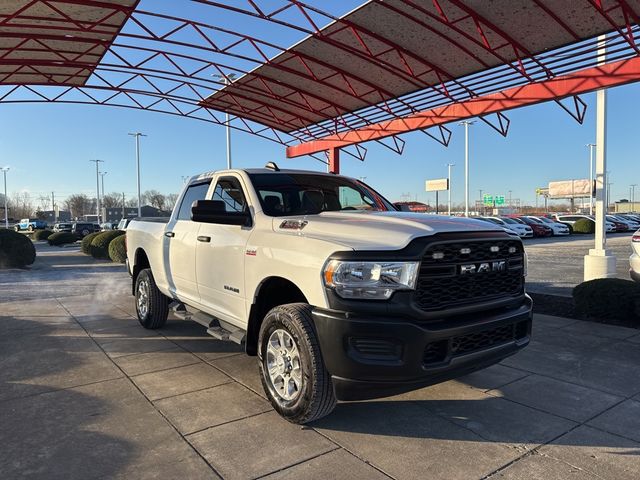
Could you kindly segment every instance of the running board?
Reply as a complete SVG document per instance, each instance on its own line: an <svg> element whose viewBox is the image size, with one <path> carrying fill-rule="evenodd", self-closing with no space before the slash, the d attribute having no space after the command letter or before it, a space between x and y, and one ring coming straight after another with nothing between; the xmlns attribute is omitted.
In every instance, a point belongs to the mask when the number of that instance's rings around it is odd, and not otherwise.
<svg viewBox="0 0 640 480"><path fill-rule="evenodd" d="M220 320L210 315L198 310L192 309L192 311L187 310L186 306L182 303L175 301L170 304L170 307L176 316L184 320L194 321L202 325L207 328L207 334L221 341L231 341L239 345L245 341L246 333L245 331L226 322Z"/></svg>

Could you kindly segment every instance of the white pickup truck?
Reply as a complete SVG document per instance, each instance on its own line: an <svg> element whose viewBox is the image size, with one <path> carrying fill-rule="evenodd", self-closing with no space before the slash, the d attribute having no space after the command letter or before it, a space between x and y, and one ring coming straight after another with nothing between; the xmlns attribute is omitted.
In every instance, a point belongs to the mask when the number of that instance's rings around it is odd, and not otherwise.
<svg viewBox="0 0 640 480"><path fill-rule="evenodd" d="M128 269L132 277L139 321L146 329L163 327L172 308L177 316L202 323L213 337L244 344L248 355L257 356L264 390L276 410L290 422L307 423L330 413L338 400L368 399L398 393L451 379L494 364L529 344L532 303L524 289L527 261L521 239L494 224L475 220L401 212L374 190L360 181L332 174L280 169L272 162L263 169L227 170L202 174L189 179L169 219L136 219L127 228Z"/></svg>

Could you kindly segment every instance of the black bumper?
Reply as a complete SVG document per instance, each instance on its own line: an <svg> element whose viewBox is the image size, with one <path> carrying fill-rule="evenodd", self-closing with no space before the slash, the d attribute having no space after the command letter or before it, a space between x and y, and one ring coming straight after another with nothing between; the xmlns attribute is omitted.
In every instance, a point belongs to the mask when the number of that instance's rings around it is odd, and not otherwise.
<svg viewBox="0 0 640 480"><path fill-rule="evenodd" d="M531 331L532 301L527 295L519 306L486 311L451 317L438 321L421 322L401 317L386 317L354 315L350 313L317 309L312 312L325 364L332 377L337 397L342 400L358 400L387 396L442 382L487 367L520 350L529 343Z"/></svg>

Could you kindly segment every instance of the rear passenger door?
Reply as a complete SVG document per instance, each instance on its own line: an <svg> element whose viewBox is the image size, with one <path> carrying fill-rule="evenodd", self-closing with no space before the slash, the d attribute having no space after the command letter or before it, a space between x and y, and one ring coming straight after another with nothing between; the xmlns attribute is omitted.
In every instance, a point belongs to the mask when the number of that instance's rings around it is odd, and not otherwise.
<svg viewBox="0 0 640 480"><path fill-rule="evenodd" d="M191 220L191 206L194 201L205 199L212 179L190 185L183 195L178 212L167 225L164 238L164 263L170 291L178 298L183 301L196 303L200 300L197 287L195 262L198 231L200 224Z"/></svg>

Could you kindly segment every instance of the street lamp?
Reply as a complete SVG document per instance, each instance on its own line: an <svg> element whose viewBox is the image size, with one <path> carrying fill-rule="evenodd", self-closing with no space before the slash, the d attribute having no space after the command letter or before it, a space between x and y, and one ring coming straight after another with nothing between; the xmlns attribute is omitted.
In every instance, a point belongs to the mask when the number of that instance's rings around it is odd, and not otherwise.
<svg viewBox="0 0 640 480"><path fill-rule="evenodd" d="M451 213L451 168L456 165L454 164L449 164L451 163L447 164L448 170L448 214L450 217Z"/></svg>
<svg viewBox="0 0 640 480"><path fill-rule="evenodd" d="M100 223L100 197L99 174L99 163L104 163L104 161L103 160L93 159L95 160L90 160L90 162L94 162L96 165L96 191L97 195L96 200L96 210L97 222Z"/></svg>
<svg viewBox="0 0 640 480"><path fill-rule="evenodd" d="M102 199L104 199L105 195L104 180L104 176L109 172L100 172L101 182L102 195Z"/></svg>
<svg viewBox="0 0 640 480"><path fill-rule="evenodd" d="M585 144L589 148L590 154L590 166L589 168L590 172L589 176L590 180L589 207L589 214L592 215L593 213L593 161L594 149L597 145L593 143Z"/></svg>
<svg viewBox="0 0 640 480"><path fill-rule="evenodd" d="M232 169L231 152L231 136L230 117L228 112L225 112L226 137L227 147L227 169ZM230 85L236 77L235 74L232 73L227 75L220 75L218 74L212 76L217 78L226 86Z"/></svg>
<svg viewBox="0 0 640 480"><path fill-rule="evenodd" d="M4 179L4 202L5 224L5 228L7 229L9 228L8 221L8 211L7 190L7 184L6 177L8 170L9 172L9 167L2 167L0 169L3 173Z"/></svg>
<svg viewBox="0 0 640 480"><path fill-rule="evenodd" d="M474 121L468 121L466 120L459 123L460 125L464 125L465 135L465 216L468 217L469 215L469 126L475 123Z"/></svg>
<svg viewBox="0 0 640 480"><path fill-rule="evenodd" d="M512 201L512 190L510 190L508 191L509 197L509 208L511 209L513 208Z"/></svg>
<svg viewBox="0 0 640 480"><path fill-rule="evenodd" d="M140 137L144 137L148 136L139 132L127 134L136 138L136 157L137 179L137 197L138 217L141 217L141 206L140 171Z"/></svg>
<svg viewBox="0 0 640 480"><path fill-rule="evenodd" d="M636 184L632 184L630 185L631 189L631 211L634 212L635 212L635 187L638 185Z"/></svg>

